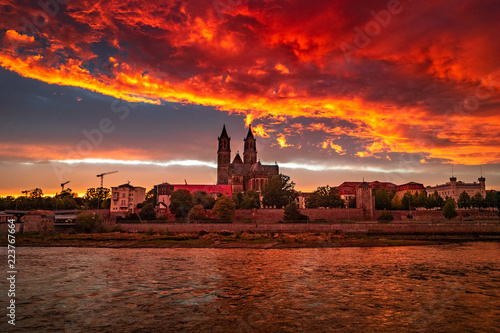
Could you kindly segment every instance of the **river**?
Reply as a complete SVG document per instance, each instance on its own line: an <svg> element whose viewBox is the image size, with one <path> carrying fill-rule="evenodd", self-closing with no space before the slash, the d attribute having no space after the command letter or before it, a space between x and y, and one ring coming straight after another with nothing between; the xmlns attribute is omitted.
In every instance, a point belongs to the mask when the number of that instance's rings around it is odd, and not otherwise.
<svg viewBox="0 0 500 333"><path fill-rule="evenodd" d="M17 248L16 332L395 332L499 332L500 314L500 243L473 243L432 246L353 248L277 249L126 249L88 248ZM0 325L2 332L14 331L5 315ZM2 283L2 299L6 299L6 284Z"/></svg>

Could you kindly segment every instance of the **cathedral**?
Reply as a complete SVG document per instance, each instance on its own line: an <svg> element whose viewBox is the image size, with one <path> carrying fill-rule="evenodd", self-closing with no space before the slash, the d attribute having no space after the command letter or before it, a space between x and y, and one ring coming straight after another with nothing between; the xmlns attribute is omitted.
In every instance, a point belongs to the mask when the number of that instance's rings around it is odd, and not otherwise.
<svg viewBox="0 0 500 333"><path fill-rule="evenodd" d="M257 159L256 140L253 135L250 125L248 133L244 141L244 145L243 160L238 152L231 163L230 137L228 135L224 124L221 135L218 139L217 164L217 185L231 185L233 193L252 190L258 191L262 191L269 179L274 176L279 175L279 169L278 165L263 165Z"/></svg>

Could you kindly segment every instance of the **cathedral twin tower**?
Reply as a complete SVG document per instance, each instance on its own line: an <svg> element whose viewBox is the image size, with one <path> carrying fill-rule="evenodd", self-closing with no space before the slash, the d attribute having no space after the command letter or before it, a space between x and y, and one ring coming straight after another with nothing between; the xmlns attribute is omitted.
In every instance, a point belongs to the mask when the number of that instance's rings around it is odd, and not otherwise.
<svg viewBox="0 0 500 333"><path fill-rule="evenodd" d="M261 191L267 182L269 178L275 175L279 175L279 169L277 165L262 165L257 159L256 140L253 135L251 127L249 127L247 136L244 140L243 160L238 152L231 164L230 138L227 133L226 129L224 124L221 135L218 138L217 165L217 184L231 184L234 192L252 190Z"/></svg>

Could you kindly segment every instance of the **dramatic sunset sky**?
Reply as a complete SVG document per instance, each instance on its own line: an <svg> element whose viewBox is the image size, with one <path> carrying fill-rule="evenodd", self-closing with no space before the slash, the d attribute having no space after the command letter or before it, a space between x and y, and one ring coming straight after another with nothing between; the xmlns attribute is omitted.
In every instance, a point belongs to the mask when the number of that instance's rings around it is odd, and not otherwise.
<svg viewBox="0 0 500 333"><path fill-rule="evenodd" d="M247 125L251 124L257 137L258 156L263 164L279 163L281 172L291 176L299 190L309 191L326 184L336 186L344 181L377 180L399 184L414 180L427 186L447 182L453 165L458 180L477 181L481 165L487 188L500 189L500 2L496 0L373 1L223 0L192 1L88 0L0 0L0 195L21 195L22 190L39 187L48 195L60 190L60 182L70 180L69 187L81 193L99 185L98 173L119 170L103 179L106 188L127 182L148 188L162 182L215 184L217 137L226 123L233 154L242 150Z"/></svg>

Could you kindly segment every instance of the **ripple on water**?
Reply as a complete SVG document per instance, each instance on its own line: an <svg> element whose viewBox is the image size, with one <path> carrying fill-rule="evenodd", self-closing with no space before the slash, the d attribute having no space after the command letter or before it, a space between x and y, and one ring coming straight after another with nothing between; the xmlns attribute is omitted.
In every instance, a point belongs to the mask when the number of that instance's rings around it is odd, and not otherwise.
<svg viewBox="0 0 500 333"><path fill-rule="evenodd" d="M33 332L41 331L158 332L170 331L231 332L298 332L341 332L364 331L370 332L483 331L496 331L500 316L500 247L494 243L473 243L468 245L416 247L256 250L240 249L108 249L62 248L23 248L19 249L18 312L16 331Z"/></svg>

